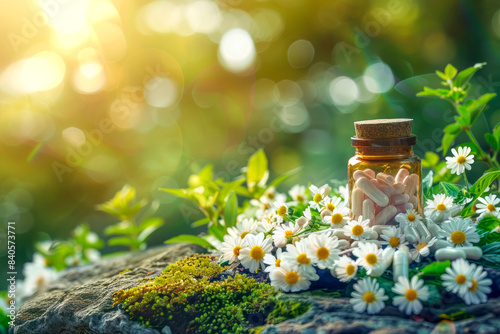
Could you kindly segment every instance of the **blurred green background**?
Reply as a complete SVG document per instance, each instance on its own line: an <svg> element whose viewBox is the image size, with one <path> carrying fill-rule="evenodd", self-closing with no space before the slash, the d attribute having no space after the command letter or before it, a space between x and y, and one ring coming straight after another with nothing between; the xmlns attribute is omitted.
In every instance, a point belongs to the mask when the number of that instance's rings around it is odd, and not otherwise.
<svg viewBox="0 0 500 334"><path fill-rule="evenodd" d="M95 210L95 205L107 200L127 182L137 188L139 197L155 198L161 202L159 215L166 220L166 225L150 238L149 244L159 244L176 234L193 232L188 224L202 216L192 205L157 190L186 186L188 176L210 162L225 179L237 176L251 154L261 147L268 155L272 173L278 175L299 166L304 166L302 172L287 183L324 183L332 179L346 179L346 160L354 153L349 141L354 131L352 122L363 119L393 117L414 117L414 132L420 138L415 152L435 151L440 145L443 127L452 120L453 112L445 102L414 97L424 84L435 86L440 84L432 73L452 62L459 70L479 62L489 63L475 78L475 96L499 90L500 6L498 0L470 1L334 0L322 1L290 0L258 1L229 0L127 1L87 0L21 0L1 3L0 22L3 37L0 41L0 216L0 258L5 261L6 221L16 221L18 258L20 264L30 258L35 240L48 234L54 239L66 239L77 224L88 223L93 231L101 232L115 219ZM500 102L497 98L475 129L479 133L500 120ZM472 172L477 178L483 170L477 166Z"/></svg>

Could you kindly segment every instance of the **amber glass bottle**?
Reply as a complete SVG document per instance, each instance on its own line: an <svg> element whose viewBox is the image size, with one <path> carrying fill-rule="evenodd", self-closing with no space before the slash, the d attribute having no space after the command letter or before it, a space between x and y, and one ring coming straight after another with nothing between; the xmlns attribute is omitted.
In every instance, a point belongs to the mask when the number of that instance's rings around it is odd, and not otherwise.
<svg viewBox="0 0 500 334"><path fill-rule="evenodd" d="M361 214L364 219L370 219L370 225L391 224L398 213L405 213L413 208L418 213L422 214L423 204L422 190L421 163L420 158L413 153L413 147L416 143L416 136L411 134L412 119L382 119L366 121L355 122L356 136L351 138L351 144L355 149L355 155L348 161L349 206L351 219L357 219Z"/></svg>

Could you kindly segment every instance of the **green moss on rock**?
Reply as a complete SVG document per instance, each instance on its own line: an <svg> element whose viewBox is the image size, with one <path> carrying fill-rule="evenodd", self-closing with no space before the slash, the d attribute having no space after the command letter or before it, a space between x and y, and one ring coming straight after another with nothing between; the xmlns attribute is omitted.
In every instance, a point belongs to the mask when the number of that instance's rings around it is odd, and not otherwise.
<svg viewBox="0 0 500 334"><path fill-rule="evenodd" d="M207 255L196 255L179 261L175 264L167 267L160 276L145 280L144 284L125 290L121 290L114 293L114 305L120 304L131 317L146 325L161 328L168 325L174 333L247 333L250 328L265 324L267 316L272 310L277 301L275 289L267 283L258 283L253 278L236 273L234 277L223 274L226 268L216 263L213 258Z"/></svg>

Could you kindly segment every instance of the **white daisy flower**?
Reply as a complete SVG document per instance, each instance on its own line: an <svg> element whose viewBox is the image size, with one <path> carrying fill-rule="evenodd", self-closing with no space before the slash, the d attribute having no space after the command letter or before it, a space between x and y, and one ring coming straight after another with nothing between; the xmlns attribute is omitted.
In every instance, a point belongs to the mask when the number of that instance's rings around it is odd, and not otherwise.
<svg viewBox="0 0 500 334"><path fill-rule="evenodd" d="M446 273L441 276L442 281L442 286L446 288L447 291L454 293L465 294L469 288L471 288L473 284L471 281L474 273L474 267L472 266L465 260L460 258L456 260L451 263L451 267L446 267Z"/></svg>
<svg viewBox="0 0 500 334"><path fill-rule="evenodd" d="M313 200L309 202L310 207L320 211L320 204L323 200L326 195L326 188L322 187L318 188L312 184L309 188Z"/></svg>
<svg viewBox="0 0 500 334"><path fill-rule="evenodd" d="M496 207L496 205L500 202L500 198L497 198L497 196L493 194L490 194L484 198L484 199L480 197L479 196L478 201L482 203L476 203L476 213L480 214L489 215L497 217L499 216L499 212Z"/></svg>
<svg viewBox="0 0 500 334"><path fill-rule="evenodd" d="M354 311L361 313L365 312L365 311L369 314L375 314L380 312L385 306L385 302L388 298L385 294L384 290L379 287L379 283L373 278L369 277L365 277L357 282L354 286L354 290L351 296L350 302L353 306Z"/></svg>
<svg viewBox="0 0 500 334"><path fill-rule="evenodd" d="M414 209L410 209L405 212L407 213L402 213L398 214L395 218L395 220L401 224L403 228L407 226L412 224L416 224L418 222L422 221L422 216Z"/></svg>
<svg viewBox="0 0 500 334"><path fill-rule="evenodd" d="M339 259L338 253L340 252L339 248L338 238L335 236L331 236L330 233L319 233L315 234L311 234L308 238L309 242L309 257L316 266L320 269L332 269L335 263L335 261Z"/></svg>
<svg viewBox="0 0 500 334"><path fill-rule="evenodd" d="M369 219L363 220L363 216L359 216L357 222L356 220L352 220L347 223L343 228L345 235L351 238L351 239L359 241L360 240L365 240L370 238L370 234L366 232L370 229L369 224L370 220Z"/></svg>
<svg viewBox="0 0 500 334"><path fill-rule="evenodd" d="M349 200L349 195L348 184L344 185L346 186L340 186L334 191L338 194L343 198L345 202L348 202Z"/></svg>
<svg viewBox="0 0 500 334"><path fill-rule="evenodd" d="M437 242L437 238L431 236L429 237L424 237L418 236L417 239L417 243L414 247L414 248L410 250L410 255L413 261L417 262L421 261L423 257L426 257L430 255L430 247L431 247Z"/></svg>
<svg viewBox="0 0 500 334"><path fill-rule="evenodd" d="M473 274L471 278L472 285L463 293L459 296L464 300L467 305L476 304L487 303L487 295L492 291L490 287L492 280L486 277L488 272L483 271L483 267L481 266L476 267L475 265L472 265L473 269Z"/></svg>
<svg viewBox="0 0 500 334"><path fill-rule="evenodd" d="M416 275L412 277L411 282L405 277L399 277L399 280L392 289L393 292L398 295L394 297L393 301L393 305L397 307L400 311L405 313L406 315L415 314L420 314L423 308L421 301L426 301L429 296L428 287L424 286L424 281L420 279Z"/></svg>
<svg viewBox="0 0 500 334"><path fill-rule="evenodd" d="M309 289L312 280L318 280L319 276L315 274L314 276L310 276L306 275L292 266L285 262L283 262L281 266L277 268L270 273L271 285L275 287L276 290L281 290L287 292L295 292Z"/></svg>
<svg viewBox="0 0 500 334"><path fill-rule="evenodd" d="M459 175L465 172L465 169L471 170L471 166L474 162L474 155L470 155L471 151L470 147L465 146L458 148L458 153L455 148L452 149L453 157L446 157L446 167L451 170L451 173Z"/></svg>
<svg viewBox="0 0 500 334"><path fill-rule="evenodd" d="M336 262L335 267L332 271L332 275L338 278L342 282L348 282L357 275L358 267L355 261L349 257L344 255Z"/></svg>
<svg viewBox="0 0 500 334"><path fill-rule="evenodd" d="M251 218L244 218L241 222L237 222L235 227L231 227L227 229L228 234L235 237L237 236L243 239L249 234L251 234L256 235L257 233L258 222Z"/></svg>
<svg viewBox="0 0 500 334"><path fill-rule="evenodd" d="M296 224L301 227L304 228L307 226L312 219L312 215L310 209L310 207L307 207L303 212L303 217L301 217L296 220Z"/></svg>
<svg viewBox="0 0 500 334"><path fill-rule="evenodd" d="M370 275L372 271L382 264L383 261L382 256L382 250L377 244L366 242L359 243L357 248L354 248L352 252L357 258L356 264L363 266L367 270L367 274Z"/></svg>
<svg viewBox="0 0 500 334"><path fill-rule="evenodd" d="M297 268L299 272L300 272L309 277L315 277L316 273L313 263L311 259L308 254L309 250L309 243L308 239L304 239L295 243L295 245L289 244L286 245L287 252L282 253L282 261L285 262L285 261L293 268Z"/></svg>
<svg viewBox="0 0 500 334"><path fill-rule="evenodd" d="M285 247L287 243L294 235L302 230L302 228L297 224L291 223L293 222L289 222L286 224L282 224L276 227L273 231L272 238L274 242L274 245L279 248L284 247Z"/></svg>
<svg viewBox="0 0 500 334"><path fill-rule="evenodd" d="M295 185L290 189L289 194L294 202L296 204L300 203L301 204L307 203L306 187L301 185Z"/></svg>
<svg viewBox="0 0 500 334"><path fill-rule="evenodd" d="M432 199L427 200L425 210L425 216L438 223L443 221L451 217L451 213L450 210L453 206L453 198L445 195L446 194L434 194Z"/></svg>
<svg viewBox="0 0 500 334"><path fill-rule="evenodd" d="M402 245L407 245L408 243L404 234L402 233L401 228L393 226L390 227L383 230L381 235L380 236L382 240L380 242L381 245L386 245L389 247L397 249Z"/></svg>
<svg viewBox="0 0 500 334"><path fill-rule="evenodd" d="M328 209L328 210L333 212L337 207L341 206L341 201L343 200L339 197L334 196L332 197L326 196L321 203L324 207L323 209Z"/></svg>
<svg viewBox="0 0 500 334"><path fill-rule="evenodd" d="M267 265L269 265L265 268L265 272L271 272L277 268L279 268L281 265L281 259L282 253L283 253L281 248L278 248L276 251L276 257L271 254L271 256L264 259L264 263Z"/></svg>
<svg viewBox="0 0 500 334"><path fill-rule="evenodd" d="M239 261L238 256L240 255L240 251L243 247L244 238L243 240L238 236L233 236L226 234L222 243L221 251L223 259L231 263Z"/></svg>
<svg viewBox="0 0 500 334"><path fill-rule="evenodd" d="M275 222L271 222L266 219L263 219L257 223L256 231L257 233L261 232L266 233L270 231L274 228L275 228L276 224Z"/></svg>
<svg viewBox="0 0 500 334"><path fill-rule="evenodd" d="M279 223L283 222L284 219L288 212L288 207L285 203L280 201L276 201L275 203L274 201L274 207L276 208L276 212L277 216L276 217L276 221Z"/></svg>
<svg viewBox="0 0 500 334"><path fill-rule="evenodd" d="M254 273L258 268L265 269L264 259L267 257L269 261L271 258L270 254L272 250L272 238L265 238L264 233L260 233L257 235L253 235L249 234L245 237L244 248L239 251L239 259L244 268L248 269L250 272Z"/></svg>
<svg viewBox="0 0 500 334"><path fill-rule="evenodd" d="M42 255L38 253L34 253L33 258L33 262L28 262L24 264L23 271L24 279L23 283L22 296L28 297L32 295L44 287L49 283L57 279L59 275L58 274L55 269L47 266L47 261Z"/></svg>
<svg viewBox="0 0 500 334"><path fill-rule="evenodd" d="M330 223L332 228L342 228L348 223L349 219L349 210L347 207L343 206L339 206L334 209L330 215L326 215L323 220L326 223Z"/></svg>
<svg viewBox="0 0 500 334"><path fill-rule="evenodd" d="M441 226L442 230L442 237L446 237L447 240L451 242L454 246L458 247L467 246L472 246L472 243L477 243L480 239L474 224L470 218L463 219L462 217L455 217L450 220L445 222Z"/></svg>

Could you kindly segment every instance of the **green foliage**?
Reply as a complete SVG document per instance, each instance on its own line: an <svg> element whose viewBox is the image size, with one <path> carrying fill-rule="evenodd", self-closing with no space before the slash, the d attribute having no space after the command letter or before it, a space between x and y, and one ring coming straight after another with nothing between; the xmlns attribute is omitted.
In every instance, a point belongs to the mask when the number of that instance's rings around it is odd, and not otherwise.
<svg viewBox="0 0 500 334"><path fill-rule="evenodd" d="M479 261L473 261L484 266L491 267L491 268L500 269L500 240L497 239L496 241L482 246L483 255ZM499 232L494 234L500 234Z"/></svg>
<svg viewBox="0 0 500 334"><path fill-rule="evenodd" d="M11 319L8 317L7 316L3 310L3 309L0 308L0 334L6 334L8 331L9 326L8 323L9 323Z"/></svg>
<svg viewBox="0 0 500 334"><path fill-rule="evenodd" d="M222 178L214 179L211 165L206 166L197 174L190 175L188 183L189 188L179 189L169 189L163 188L162 190L181 198L194 202L206 217L192 223L193 228L208 224L208 234L223 242L223 237L227 232L227 228L235 225L237 215L241 212L245 205L240 208L238 207L239 201L237 195L253 199L258 199L269 189L277 186L283 181L299 172L300 168L291 171L280 176L270 183L267 182L269 178L268 161L264 151L260 149L250 157L247 166L244 170L242 175L238 177L235 181L227 182ZM165 243L180 242L191 242L209 248L214 248L205 238L195 237L191 237L184 235L169 239ZM246 182L246 186L242 185Z"/></svg>
<svg viewBox="0 0 500 334"><path fill-rule="evenodd" d="M155 200L148 207L148 201L144 199L140 201L136 201L136 189L126 184L120 191L118 191L112 199L96 207L100 210L106 212L120 219L119 222L106 228L105 234L112 237L108 241L108 245L113 246L126 246L133 250L145 249L147 239L164 224L162 218L152 217L157 210L159 205Z"/></svg>
<svg viewBox="0 0 500 334"><path fill-rule="evenodd" d="M446 261L438 262L434 262L429 264L421 269L421 276L432 276L437 277L435 276L440 276L446 272L446 268L450 267L450 262L451 261L447 260Z"/></svg>
<svg viewBox="0 0 500 334"><path fill-rule="evenodd" d="M472 196L472 200L465 206L461 213L462 216L467 217L473 214L473 210L472 209L475 202L486 190L492 183L495 180L500 177L500 171L497 170L492 172L486 173L480 178L476 181L474 185L470 188L470 192Z"/></svg>
<svg viewBox="0 0 500 334"><path fill-rule="evenodd" d="M61 270L65 268L69 265L76 265L89 262L92 260L89 256L91 252L95 252L103 247L103 240L98 237L96 233L90 231L88 225L84 224L80 224L72 231L72 237L67 240L59 241L53 241L47 240L39 242L35 245L36 251L44 257L48 266L51 266L57 270Z"/></svg>
<svg viewBox="0 0 500 334"><path fill-rule="evenodd" d="M469 314L463 311L459 311L451 314L441 314L438 316L442 319L452 321L458 321L472 318L476 317L472 314Z"/></svg>
<svg viewBox="0 0 500 334"><path fill-rule="evenodd" d="M227 268L215 263L216 259L206 255L196 255L179 261L175 264L164 269L161 275L151 279L146 279L147 283L125 290L121 290L114 293L114 305L120 304L123 308L132 318L146 325L161 328L167 325L176 333L186 332L193 333L247 333L252 326L263 324L250 323L250 319L258 318L258 314L264 320L276 302L276 293L273 287L266 283L257 283L254 279L247 276L237 274L233 277L219 279L219 275Z"/></svg>
<svg viewBox="0 0 500 334"><path fill-rule="evenodd" d="M491 149L491 153L485 152L481 147L471 131L472 126L485 109L490 100L497 95L493 93L487 93L475 99L471 98L467 99L471 90L470 80L477 71L483 67L487 63L480 63L459 72L453 65L449 64L445 68L444 72L436 71L437 76L444 80L441 84L447 88L433 89L425 86L423 90L416 95L438 97L447 101L452 105L457 114L454 118L455 122L445 127L441 147L444 155L446 154L457 137L464 131L471 140L471 142L466 144L474 151L478 153L476 159L485 161L490 166L500 170L500 166L496 160L500 145L499 134L495 132L485 134L485 139L489 144ZM495 130L499 127L498 123L495 127Z"/></svg>
<svg viewBox="0 0 500 334"><path fill-rule="evenodd" d="M267 318L267 322L270 324L276 324L284 321L290 319L294 318L306 313L310 308L309 304L291 300L278 300L272 311Z"/></svg>

